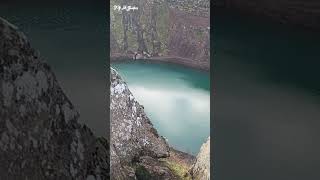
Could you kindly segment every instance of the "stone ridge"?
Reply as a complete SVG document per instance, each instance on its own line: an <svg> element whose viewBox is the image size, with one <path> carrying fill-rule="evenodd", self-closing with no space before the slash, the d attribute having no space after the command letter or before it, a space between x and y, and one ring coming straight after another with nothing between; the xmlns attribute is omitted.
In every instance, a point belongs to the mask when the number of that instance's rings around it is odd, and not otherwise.
<svg viewBox="0 0 320 180"><path fill-rule="evenodd" d="M208 17L210 16L210 1L208 0L167 0L170 6L170 7L179 9L183 11L191 13L194 15Z"/></svg>
<svg viewBox="0 0 320 180"><path fill-rule="evenodd" d="M149 119L144 112L144 107L137 102L126 84L115 70L111 68L111 87L110 98L111 126L111 176L117 179L122 179L129 176L135 179L135 171L133 167L134 164L139 161L140 157L147 156L155 159L169 156L169 146L163 137L159 136Z"/></svg>
<svg viewBox="0 0 320 180"><path fill-rule="evenodd" d="M31 46L24 34L4 19L0 18L0 127L0 159L1 163L0 168L1 179L85 179L89 177L104 179L109 179L108 143L104 140L98 140L93 134L89 128L82 126L77 122L79 115L73 105L63 92L49 66Z"/></svg>

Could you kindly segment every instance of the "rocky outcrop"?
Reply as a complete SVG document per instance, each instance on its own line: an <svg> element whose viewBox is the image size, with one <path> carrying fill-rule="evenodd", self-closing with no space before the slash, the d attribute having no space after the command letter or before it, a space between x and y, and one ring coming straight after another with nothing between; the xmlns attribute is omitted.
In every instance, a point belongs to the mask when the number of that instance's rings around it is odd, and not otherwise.
<svg viewBox="0 0 320 180"><path fill-rule="evenodd" d="M62 90L48 64L40 57L38 52L33 49L25 36L17 28L6 21L0 18L0 127L0 159L1 163L0 168L1 179L105 179L109 179L109 162L108 143L102 138L97 139L93 134L90 129L85 126L80 125L77 121L79 114Z"/></svg>
<svg viewBox="0 0 320 180"><path fill-rule="evenodd" d="M190 13L197 16L205 17L209 17L210 15L210 1L206 0L167 0L171 8L176 8L182 11Z"/></svg>
<svg viewBox="0 0 320 180"><path fill-rule="evenodd" d="M147 116L144 111L144 107L137 102L126 84L115 70L111 68L110 101L111 127L111 176L115 179L135 179L140 172L138 167L144 167L143 170L152 174L146 167L156 168L156 166L148 166L147 163L158 163L157 159L167 157L169 156L169 147L164 138L159 135ZM165 172L160 175L169 176L170 172L163 170Z"/></svg>
<svg viewBox="0 0 320 180"><path fill-rule="evenodd" d="M111 35L110 42L111 48L111 60L116 60L126 58L132 59L136 53L144 59L151 57L169 57L167 62L178 63L193 67L197 67L198 63L200 69L210 70L210 42L209 38L210 26L209 18L210 12L210 0L198 0L194 1L190 0L185 1L177 0L134 0L130 1L118 0L111 0ZM112 9L114 5L127 5L139 7L137 11L117 11ZM156 60L161 58L153 58Z"/></svg>
<svg viewBox="0 0 320 180"><path fill-rule="evenodd" d="M209 18L207 17L196 16L180 10L176 9L171 9L169 14L170 24L168 43L168 56L185 58L185 62L189 64L193 63L194 64L204 65L207 70L209 69L210 65L210 37L210 25Z"/></svg>
<svg viewBox="0 0 320 180"><path fill-rule="evenodd" d="M315 28L319 30L320 28L320 2L316 0L310 0L306 1L302 0L216 0L215 5L242 11L242 12L268 17L280 22L285 23L293 24L310 28Z"/></svg>
<svg viewBox="0 0 320 180"><path fill-rule="evenodd" d="M196 158L196 160L191 169L190 170L190 174L191 174L193 179L198 180L209 180L210 178L210 137L209 137L206 142L202 145L199 153Z"/></svg>
<svg viewBox="0 0 320 180"><path fill-rule="evenodd" d="M158 18L166 18L167 13L160 14L167 11L167 5L164 1L150 0L133 0L129 1L121 0L113 0L109 3L111 3L111 36L110 40L111 47L114 47L118 52L132 54L137 51L140 54L146 53L156 55L161 51L161 45L160 41L161 37L165 35L159 28L160 22L158 22ZM118 11L113 9L114 5L127 6L131 6L138 7L138 10L134 11ZM160 25L165 25L164 29L166 27L169 25L163 24ZM113 52L116 50L112 49L111 51Z"/></svg>

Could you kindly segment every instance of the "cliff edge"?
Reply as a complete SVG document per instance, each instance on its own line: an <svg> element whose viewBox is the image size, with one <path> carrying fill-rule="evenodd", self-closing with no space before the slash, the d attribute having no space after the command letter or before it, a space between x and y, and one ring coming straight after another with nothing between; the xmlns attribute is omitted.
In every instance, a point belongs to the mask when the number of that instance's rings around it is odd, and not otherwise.
<svg viewBox="0 0 320 180"><path fill-rule="evenodd" d="M190 170L190 174L191 174L193 179L198 180L210 180L210 136L205 143L201 146L200 151L197 156L195 162Z"/></svg>
<svg viewBox="0 0 320 180"><path fill-rule="evenodd" d="M127 85L116 71L111 68L111 84L110 101L111 123L111 176L116 179L142 179L147 177L161 179L175 179L169 169L161 165L161 163L157 160L160 158L164 158L169 156L169 146L163 137L159 135L144 111L144 107L138 103L130 91Z"/></svg>

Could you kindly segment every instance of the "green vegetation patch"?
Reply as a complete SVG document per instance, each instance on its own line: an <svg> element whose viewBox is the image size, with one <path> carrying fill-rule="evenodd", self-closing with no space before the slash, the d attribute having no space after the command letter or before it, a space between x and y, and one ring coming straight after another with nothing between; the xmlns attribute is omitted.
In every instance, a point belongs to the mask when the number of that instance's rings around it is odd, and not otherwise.
<svg viewBox="0 0 320 180"><path fill-rule="evenodd" d="M182 180L192 180L191 176L188 171L189 171L189 167L183 164L170 159L164 159L162 160L165 165L178 177Z"/></svg>
<svg viewBox="0 0 320 180"><path fill-rule="evenodd" d="M195 33L196 35L198 40L202 40L204 35L203 31L201 29L197 29L196 31L195 29Z"/></svg>
<svg viewBox="0 0 320 180"><path fill-rule="evenodd" d="M156 18L157 24L158 38L162 45L161 44L161 49L160 51L165 54L167 53L167 47L166 47L169 36L169 21L170 23L169 16L169 6L167 2L165 1L160 3L159 4L157 7L158 12L157 13L157 20Z"/></svg>
<svg viewBox="0 0 320 180"><path fill-rule="evenodd" d="M138 48L138 43L136 35L133 31L129 29L127 32L127 34L129 50L136 51Z"/></svg>

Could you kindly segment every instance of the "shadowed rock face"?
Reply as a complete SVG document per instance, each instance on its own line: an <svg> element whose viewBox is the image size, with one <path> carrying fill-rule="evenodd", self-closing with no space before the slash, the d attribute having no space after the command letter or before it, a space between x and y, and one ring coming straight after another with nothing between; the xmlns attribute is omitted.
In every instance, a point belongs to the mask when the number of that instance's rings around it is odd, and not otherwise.
<svg viewBox="0 0 320 180"><path fill-rule="evenodd" d="M196 158L196 160L191 169L190 172L192 175L193 179L198 180L209 180L210 178L210 136L207 141L207 142L202 145L199 153Z"/></svg>
<svg viewBox="0 0 320 180"><path fill-rule="evenodd" d="M81 126L77 121L79 114L63 92L50 68L39 55L31 46L24 35L15 27L6 21L0 18L0 127L0 173L2 179L85 179L88 177L106 179L109 177L108 143L103 139L97 139L86 126Z"/></svg>
<svg viewBox="0 0 320 180"><path fill-rule="evenodd" d="M125 83L114 69L111 69L111 87L110 98L111 126L111 176L117 179L127 179L126 177L135 178L135 171L132 167L133 164L137 163L142 156L147 156L155 159L169 156L169 147L164 138L158 135L157 131L154 129L152 124L146 115L143 107L135 99Z"/></svg>

